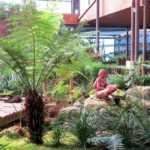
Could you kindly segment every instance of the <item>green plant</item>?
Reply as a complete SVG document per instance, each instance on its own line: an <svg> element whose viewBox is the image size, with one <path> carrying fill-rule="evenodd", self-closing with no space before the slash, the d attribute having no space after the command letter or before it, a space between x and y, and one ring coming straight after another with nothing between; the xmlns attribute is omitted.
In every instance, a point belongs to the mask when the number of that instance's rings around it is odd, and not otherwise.
<svg viewBox="0 0 150 150"><path fill-rule="evenodd" d="M61 141L65 134L65 126L64 126L66 118L64 115L59 115L61 116L58 116L56 120L49 126L48 125L48 130L52 131L52 145L55 147L57 147L61 145Z"/></svg>
<svg viewBox="0 0 150 150"><path fill-rule="evenodd" d="M72 123L72 130L73 132L78 138L82 147L84 147L85 150L87 146L87 143L88 139L93 137L95 134L95 128L92 127L94 126L89 125L88 120L89 113L85 111L81 111L80 114L79 118L74 118L74 119Z"/></svg>
<svg viewBox="0 0 150 150"><path fill-rule="evenodd" d="M13 92L11 93L18 95L22 94L23 91L22 90L19 79L16 78L18 77L12 74L10 74L12 75L8 74L7 75L1 74L0 85L0 91L1 93L5 93L11 91Z"/></svg>
<svg viewBox="0 0 150 150"><path fill-rule="evenodd" d="M57 126L52 129L53 133L53 145L57 147L61 145L61 140L63 136L64 132L63 128L62 128L58 126L57 128Z"/></svg>
<svg viewBox="0 0 150 150"><path fill-rule="evenodd" d="M139 147L142 145L139 145L139 141L137 137L141 136L145 131L145 127L146 117L144 109L141 106L141 104L138 104L132 103L123 108L119 115L118 120L118 124L116 130L117 132L121 134L124 139L123 141L126 146L129 147Z"/></svg>
<svg viewBox="0 0 150 150"><path fill-rule="evenodd" d="M110 75L108 78L108 82L111 84L115 84L119 87L117 88L123 89L127 88L126 87L124 79L124 76L120 75Z"/></svg>
<svg viewBox="0 0 150 150"><path fill-rule="evenodd" d="M0 143L0 150L6 150L7 145L1 145Z"/></svg>
<svg viewBox="0 0 150 150"><path fill-rule="evenodd" d="M110 135L108 136L99 136L89 139L88 138L88 143L98 146L103 147L106 149L111 150L123 150L124 148L124 146L122 142L123 138L122 140L121 136L117 135Z"/></svg>
<svg viewBox="0 0 150 150"><path fill-rule="evenodd" d="M115 62L116 60L117 65L125 65L127 56L125 55L127 54L124 54L120 55L122 54L119 55L115 57Z"/></svg>
<svg viewBox="0 0 150 150"><path fill-rule="evenodd" d="M89 116L88 119L89 126L90 125L98 131L99 135L98 133L99 138L97 139L97 135L92 141L94 142L95 141L96 143L96 139L98 140L97 142L101 144L102 144L102 139L111 135L120 135L121 137L123 146L127 149L135 149L139 150L148 148L150 136L149 132L150 128L150 118L148 113L141 102L139 101L130 100L126 100L121 107L113 106L109 106L106 108L100 108L100 110L93 111Z"/></svg>
<svg viewBox="0 0 150 150"><path fill-rule="evenodd" d="M104 123L107 123L107 125L105 125L105 130L107 131L111 131L111 133L116 134L120 134L123 139L122 141L125 147L128 148L144 149L143 146L144 142L142 143L140 138L137 137L144 137L145 131L146 133L149 129L149 118L143 106L140 102L138 103L137 101L135 102L128 101L125 105L120 108L111 108L107 109L102 118Z"/></svg>
<svg viewBox="0 0 150 150"><path fill-rule="evenodd" d="M150 85L150 76L148 75L146 76L139 76L135 77L135 84L139 85L148 86Z"/></svg>
<svg viewBox="0 0 150 150"><path fill-rule="evenodd" d="M54 86L52 92L51 93L54 98L59 101L60 100L64 100L66 97L69 91L69 89L68 85L63 82L65 81L61 81L56 85Z"/></svg>
<svg viewBox="0 0 150 150"><path fill-rule="evenodd" d="M51 92L55 97L65 98L70 101L73 101L78 100L81 95L85 95L85 97L88 97L89 93L90 92L92 88L92 84L96 77L98 73L98 71L102 68L106 68L104 69L110 70L111 67L110 66L106 64L102 64L101 62L93 60L85 50L85 48L76 46L80 51L72 52L68 54L68 58L69 57L67 62L62 64L58 67L55 69L56 79L60 80L57 85L54 85L51 89L52 92ZM62 91L62 96L58 96L61 95L56 93L61 93L61 91Z"/></svg>
<svg viewBox="0 0 150 150"><path fill-rule="evenodd" d="M20 80L23 90L24 88L26 100L25 105L26 118L30 133L30 140L35 143L40 144L42 143L43 128L44 118L44 103L42 97L42 91L41 89L43 81L48 78L54 68L60 63L66 62L66 59L62 59L68 55L66 53L70 50L70 46L71 40L75 35L65 30L59 30L60 26L60 16L54 15L53 13L43 12L38 12L32 3L22 7L21 11L18 11L12 15L9 19L9 35L0 39L1 48L0 49L1 60L11 68L18 76Z"/></svg>
<svg viewBox="0 0 150 150"><path fill-rule="evenodd" d="M61 145L63 146L59 147L56 148L49 145L43 144L45 145L38 145L30 143L25 139L27 138L18 138L17 140L15 139L10 138L4 135L1 137L0 138L0 150L21 150L19 149L24 150L83 150L82 148L74 147L70 147L70 144L71 144L71 145L75 143L73 143L66 144L65 146ZM71 140L72 136L70 135L69 135L64 138L66 138L63 142L64 145L66 140L70 138ZM46 141L50 138L48 137L50 136L46 137Z"/></svg>

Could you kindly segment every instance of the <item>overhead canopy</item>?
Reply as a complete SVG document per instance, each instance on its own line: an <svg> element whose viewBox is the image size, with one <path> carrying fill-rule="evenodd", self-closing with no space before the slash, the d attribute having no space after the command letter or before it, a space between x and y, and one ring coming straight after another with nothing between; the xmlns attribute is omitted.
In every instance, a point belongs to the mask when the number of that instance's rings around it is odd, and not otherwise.
<svg viewBox="0 0 150 150"><path fill-rule="evenodd" d="M132 0L100 0L99 10L100 16L100 27L130 27L131 25L131 10ZM80 17L80 22L84 22L88 23L85 25L89 26L94 27L96 23L96 0L95 1L93 0L93 2L85 11ZM140 27L142 27L143 19L143 0L140 0ZM150 27L150 0L148 0L147 9L147 26Z"/></svg>
<svg viewBox="0 0 150 150"><path fill-rule="evenodd" d="M113 13L106 16L102 16L100 19L100 26L103 27L130 27L131 25L131 8L127 8L127 9L122 10L118 12ZM150 27L150 7L148 7L147 12L147 27ZM143 23L143 10L141 6L140 9L140 27L144 26L142 25ZM97 20L93 19L95 20L89 20L87 25L90 26L95 26L95 21Z"/></svg>

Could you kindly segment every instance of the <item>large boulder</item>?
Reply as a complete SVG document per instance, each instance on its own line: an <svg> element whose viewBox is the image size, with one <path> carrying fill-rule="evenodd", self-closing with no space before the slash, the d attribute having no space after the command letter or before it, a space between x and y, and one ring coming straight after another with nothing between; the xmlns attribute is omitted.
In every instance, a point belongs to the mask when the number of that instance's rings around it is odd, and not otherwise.
<svg viewBox="0 0 150 150"><path fill-rule="evenodd" d="M69 106L60 110L59 116L65 116L67 118L74 117L78 117L81 111L81 107L71 106Z"/></svg>
<svg viewBox="0 0 150 150"><path fill-rule="evenodd" d="M126 94L127 98L133 98L141 100L150 101L150 86L136 86L132 88L131 88L126 91Z"/></svg>
<svg viewBox="0 0 150 150"><path fill-rule="evenodd" d="M81 107L82 109L82 104L80 102L76 102L71 106L66 107L62 109L61 108L61 113L69 113L67 114L74 113L80 113Z"/></svg>
<svg viewBox="0 0 150 150"><path fill-rule="evenodd" d="M76 116L79 115L80 111L85 108L85 109L92 110L101 109L106 107L111 104L113 103L111 102L113 101L109 100L108 101L103 99L99 99L95 96L97 95L93 95L91 96L83 101L82 100L82 104L81 102L77 102L75 103L71 106L66 107L62 109L61 108L60 115L64 114Z"/></svg>
<svg viewBox="0 0 150 150"><path fill-rule="evenodd" d="M85 100L84 105L85 108L94 109L100 108L108 106L109 103L110 105L111 101L109 101L101 99L101 100L96 97L96 95L92 95L94 96L91 96L87 99Z"/></svg>

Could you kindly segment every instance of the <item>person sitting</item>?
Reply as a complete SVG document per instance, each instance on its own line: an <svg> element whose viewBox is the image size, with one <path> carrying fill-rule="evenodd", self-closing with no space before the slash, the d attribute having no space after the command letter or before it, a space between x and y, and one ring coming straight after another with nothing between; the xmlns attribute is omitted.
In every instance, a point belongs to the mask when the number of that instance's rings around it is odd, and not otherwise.
<svg viewBox="0 0 150 150"><path fill-rule="evenodd" d="M97 98L102 99L107 99L109 95L110 95L117 90L117 86L116 85L112 85L107 83L108 72L106 70L102 69L101 69L98 74L98 76L95 81L94 83L94 87L96 91L96 94Z"/></svg>

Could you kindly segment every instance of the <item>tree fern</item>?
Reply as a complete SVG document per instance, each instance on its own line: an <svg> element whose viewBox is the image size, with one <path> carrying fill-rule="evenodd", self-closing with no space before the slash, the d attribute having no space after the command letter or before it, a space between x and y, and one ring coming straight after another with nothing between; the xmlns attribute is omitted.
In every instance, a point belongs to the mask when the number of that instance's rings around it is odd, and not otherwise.
<svg viewBox="0 0 150 150"><path fill-rule="evenodd" d="M61 17L56 15L52 13L44 12L37 11L32 3L28 5L24 5L21 9L14 11L10 18L8 18L8 29L9 33L7 36L0 38L0 50L1 60L13 70L20 79L26 94L26 100L25 107L27 119L27 123L29 128L30 134L30 140L35 143L40 144L42 143L43 128L44 118L44 105L42 97L41 85L43 80L50 74L52 69L58 65L63 59L62 59L66 52L71 51L69 44L73 36L69 32L59 31L60 26L61 22Z"/></svg>

